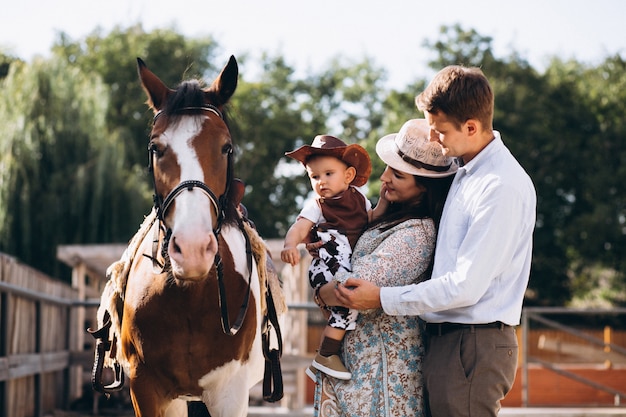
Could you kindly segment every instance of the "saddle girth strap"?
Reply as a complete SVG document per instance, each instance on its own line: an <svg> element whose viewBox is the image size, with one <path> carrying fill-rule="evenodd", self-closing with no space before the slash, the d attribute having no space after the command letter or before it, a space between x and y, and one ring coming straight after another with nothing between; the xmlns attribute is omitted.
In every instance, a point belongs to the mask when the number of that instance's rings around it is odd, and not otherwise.
<svg viewBox="0 0 626 417"><path fill-rule="evenodd" d="M282 337L276 309L270 289L268 279L266 292L267 312L264 321L262 331L262 346L265 359L265 369L263 383L263 399L268 402L276 402L283 398L283 383L280 359L282 355ZM278 349L270 349L270 334L273 327L278 341Z"/></svg>

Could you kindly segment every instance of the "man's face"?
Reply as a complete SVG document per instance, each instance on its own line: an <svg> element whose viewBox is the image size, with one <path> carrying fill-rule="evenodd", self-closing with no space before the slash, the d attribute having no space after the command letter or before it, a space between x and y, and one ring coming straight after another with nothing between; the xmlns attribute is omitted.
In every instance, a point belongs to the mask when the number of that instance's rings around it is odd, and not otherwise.
<svg viewBox="0 0 626 417"><path fill-rule="evenodd" d="M441 146L443 155L451 157L462 157L466 152L467 142L467 138L463 131L457 129L453 123L449 122L445 114L441 113L431 113L425 112L425 118L430 126L430 141L436 142Z"/></svg>

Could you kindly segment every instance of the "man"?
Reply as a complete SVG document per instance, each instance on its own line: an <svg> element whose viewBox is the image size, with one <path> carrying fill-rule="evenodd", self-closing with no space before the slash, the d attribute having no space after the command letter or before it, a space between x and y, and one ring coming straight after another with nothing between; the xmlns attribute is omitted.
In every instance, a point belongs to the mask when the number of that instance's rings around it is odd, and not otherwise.
<svg viewBox="0 0 626 417"><path fill-rule="evenodd" d="M502 142L500 134L492 128L494 98L490 84L480 69L450 66L440 71L425 90L416 99L417 108L423 112L431 128L431 140L439 143L444 155L456 157L460 165L446 200L437 241L432 278L419 284L402 287L380 288L369 282L351 278L335 289L335 296L346 307L360 309L382 307L389 315L418 315L426 322L427 346L423 369L432 417L475 416L497 416L501 401L511 388L516 374L518 349L514 326L519 324L523 299L529 277L536 206L536 193L530 178Z"/></svg>

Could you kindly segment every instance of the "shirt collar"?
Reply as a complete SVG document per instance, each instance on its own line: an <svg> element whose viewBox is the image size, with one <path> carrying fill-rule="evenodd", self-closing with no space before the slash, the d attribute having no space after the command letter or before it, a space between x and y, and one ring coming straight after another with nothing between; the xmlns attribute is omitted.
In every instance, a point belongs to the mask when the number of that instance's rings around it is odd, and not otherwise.
<svg viewBox="0 0 626 417"><path fill-rule="evenodd" d="M499 132L494 130L493 133L495 138L473 158L467 163L460 165L459 170L464 170L467 175L469 175L473 172L477 170L487 162L491 157L493 155L498 152L503 145L503 143ZM458 162L460 163L460 157Z"/></svg>

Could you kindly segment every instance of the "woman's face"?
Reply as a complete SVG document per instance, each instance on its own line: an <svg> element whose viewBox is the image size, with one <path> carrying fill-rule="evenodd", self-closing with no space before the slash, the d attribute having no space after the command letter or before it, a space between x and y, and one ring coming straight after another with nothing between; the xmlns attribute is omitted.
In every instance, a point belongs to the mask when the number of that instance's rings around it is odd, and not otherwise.
<svg viewBox="0 0 626 417"><path fill-rule="evenodd" d="M387 166L381 176L381 197L384 198L390 202L399 203L407 203L418 202L426 189L423 185L417 184L413 176L413 175L399 171Z"/></svg>

